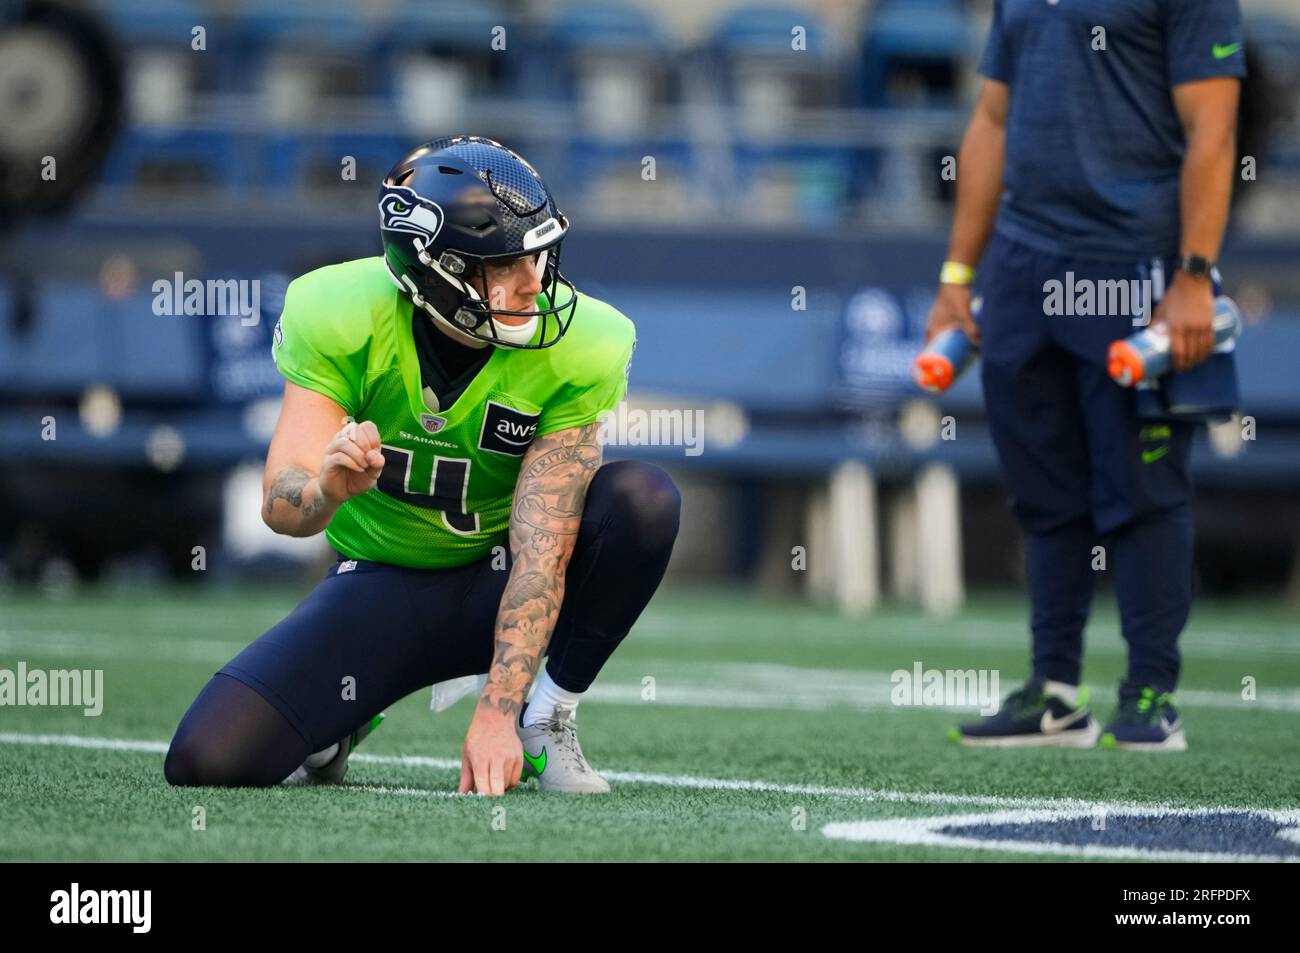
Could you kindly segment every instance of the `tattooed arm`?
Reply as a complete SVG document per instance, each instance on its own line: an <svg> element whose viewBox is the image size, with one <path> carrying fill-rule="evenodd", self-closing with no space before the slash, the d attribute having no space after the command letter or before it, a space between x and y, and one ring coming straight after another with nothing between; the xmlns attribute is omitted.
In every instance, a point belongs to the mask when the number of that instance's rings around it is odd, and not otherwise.
<svg viewBox="0 0 1300 953"><path fill-rule="evenodd" d="M565 573L577 539L587 488L601 463L602 451L597 437L599 425L595 423L537 437L524 457L515 492L509 534L513 564L499 607L496 624L494 660L467 736L462 761L461 791L500 794L517 784L523 767L522 750L514 729L527 691L538 672L564 598Z"/></svg>
<svg viewBox="0 0 1300 953"><path fill-rule="evenodd" d="M350 498L373 487L382 469L383 461L378 430L372 422L357 423L345 422L346 412L333 399L286 381L284 400L268 454L264 477L263 521L278 533L294 536L311 536L324 530L339 507Z"/></svg>

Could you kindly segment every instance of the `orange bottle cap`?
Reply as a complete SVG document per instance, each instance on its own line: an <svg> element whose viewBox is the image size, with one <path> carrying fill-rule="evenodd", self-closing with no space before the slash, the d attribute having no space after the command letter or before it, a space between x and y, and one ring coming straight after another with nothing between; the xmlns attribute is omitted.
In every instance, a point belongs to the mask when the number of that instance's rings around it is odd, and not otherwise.
<svg viewBox="0 0 1300 953"><path fill-rule="evenodd" d="M1134 348L1125 340L1119 340L1112 343L1108 351L1108 374L1122 386L1133 386L1143 379L1144 368L1143 363Z"/></svg>
<svg viewBox="0 0 1300 953"><path fill-rule="evenodd" d="M951 360L940 354L927 352L919 355L913 363L913 378L921 389L931 393L937 393L945 391L953 384L954 370Z"/></svg>

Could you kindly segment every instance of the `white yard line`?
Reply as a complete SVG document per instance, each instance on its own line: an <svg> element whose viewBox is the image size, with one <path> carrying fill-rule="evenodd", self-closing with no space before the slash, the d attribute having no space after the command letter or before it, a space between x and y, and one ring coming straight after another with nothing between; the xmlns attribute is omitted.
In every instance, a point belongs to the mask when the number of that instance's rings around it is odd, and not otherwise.
<svg viewBox="0 0 1300 953"><path fill-rule="evenodd" d="M1200 807L1043 797L1034 798L908 791L845 786L780 783L762 780L705 777L696 775L602 770L603 776L617 783L655 785L679 789L740 792L840 799L863 803L898 803L1002 809L984 813L832 822L820 827L821 835L838 841L967 849L1067 857L1205 862L1295 862L1300 856L1193 851L1109 845L1068 844L1051 841L997 840L962 835L951 828L972 828L985 825L1057 822L1084 818L1132 816L1147 818L1210 816L1221 813L1248 813L1286 825L1277 835L1292 842L1300 838L1295 825L1300 824L1300 808L1273 810L1230 806ZM157 754L165 753L169 744L160 741L87 737L83 736L0 732L0 744L62 747ZM352 759L360 763L457 771L461 765L457 758L404 755L358 755ZM339 790L356 793L437 799L459 797L455 790L344 784Z"/></svg>
<svg viewBox="0 0 1300 953"><path fill-rule="evenodd" d="M811 668L766 663L663 660L623 661L615 658L610 671L590 688L589 699L608 704L755 710L821 711L844 709L866 712L902 710L891 702L891 672L880 670ZM131 637L116 641L65 631L0 630L0 664L11 664L7 656L23 654L71 659L205 662L217 668L242 650L242 645L222 641ZM1300 713L1300 688L1266 686L1257 688L1255 700L1243 701L1239 690L1187 689L1176 692L1176 699L1186 708L1242 712L1258 711ZM644 701L641 677L655 676L655 701ZM1001 694L1009 692L1022 674L1001 673ZM981 706L974 704L932 709L954 713L972 713ZM1093 694L1105 711L1113 700L1102 690ZM926 667L941 665L942 656L930 652Z"/></svg>
<svg viewBox="0 0 1300 953"><path fill-rule="evenodd" d="M1258 808L1222 806L1213 808L1183 807L1163 802L1143 803L1139 802L1093 801L1071 798L1043 797L1015 797L936 792L912 792L889 789L798 783L782 783L763 780L711 777L688 774L601 770L601 774L609 780L632 784L644 784L695 790L740 791L847 799L856 801L1062 810L1123 812L1160 810L1166 812L1211 810L1259 812ZM168 743L159 741L86 737L86 736L0 732L0 744L64 747L160 754L167 752ZM459 758L412 755L384 755L357 753L351 759L358 763L459 771Z"/></svg>

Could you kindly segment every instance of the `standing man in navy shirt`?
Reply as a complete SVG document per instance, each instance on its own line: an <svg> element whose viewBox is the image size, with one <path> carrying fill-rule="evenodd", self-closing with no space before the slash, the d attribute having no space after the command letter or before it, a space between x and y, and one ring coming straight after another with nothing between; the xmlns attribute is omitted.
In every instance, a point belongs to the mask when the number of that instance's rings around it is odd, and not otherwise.
<svg viewBox="0 0 1300 953"><path fill-rule="evenodd" d="M1236 167L1235 134L1240 79L1245 74L1238 0L998 0L980 71L986 79L959 154L956 217L926 337L960 326L982 347L982 380L992 436L1026 545L1026 573L1031 602L1032 675L995 715L961 726L953 735L967 745L1067 745L1182 751L1187 743L1172 696L1180 672L1178 638L1191 610L1193 537L1188 462L1194 424L1183 419L1154 422L1139 417L1135 393L1109 379L1105 355L1110 342L1131 335L1138 313L1169 323L1174 371L1190 371L1211 354L1215 270ZM1081 676L1082 640L1100 557L1114 580L1130 664L1104 735L1089 710ZM1049 287L1146 280L1150 295L1112 313L1063 313L1050 304ZM972 286L982 300L977 323L972 315Z"/></svg>

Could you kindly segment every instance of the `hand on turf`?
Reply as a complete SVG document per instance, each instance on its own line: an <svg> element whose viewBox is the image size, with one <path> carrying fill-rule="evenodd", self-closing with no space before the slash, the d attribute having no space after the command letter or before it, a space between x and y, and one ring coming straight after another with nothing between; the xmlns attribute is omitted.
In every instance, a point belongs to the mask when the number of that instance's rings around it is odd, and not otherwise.
<svg viewBox="0 0 1300 953"><path fill-rule="evenodd" d="M502 714L494 709L481 707L476 710L466 735L462 753L462 767L458 793L476 792L481 795L501 796L520 782L523 769L523 749L517 734L513 716Z"/></svg>
<svg viewBox="0 0 1300 953"><path fill-rule="evenodd" d="M1156 309L1152 322L1167 322L1170 339L1170 351L1173 369L1180 372L1187 370L1203 362L1211 353L1214 341L1213 319L1214 305L1213 287L1207 279L1178 274Z"/></svg>
<svg viewBox="0 0 1300 953"><path fill-rule="evenodd" d="M980 346L979 330L972 316L972 295L970 286L941 283L928 318L925 335L926 345L938 334L951 328L958 327L964 330L971 341L976 347Z"/></svg>
<svg viewBox="0 0 1300 953"><path fill-rule="evenodd" d="M335 505L339 505L375 486L384 464L378 427L371 421L346 423L327 445L319 477L320 489L325 498Z"/></svg>

